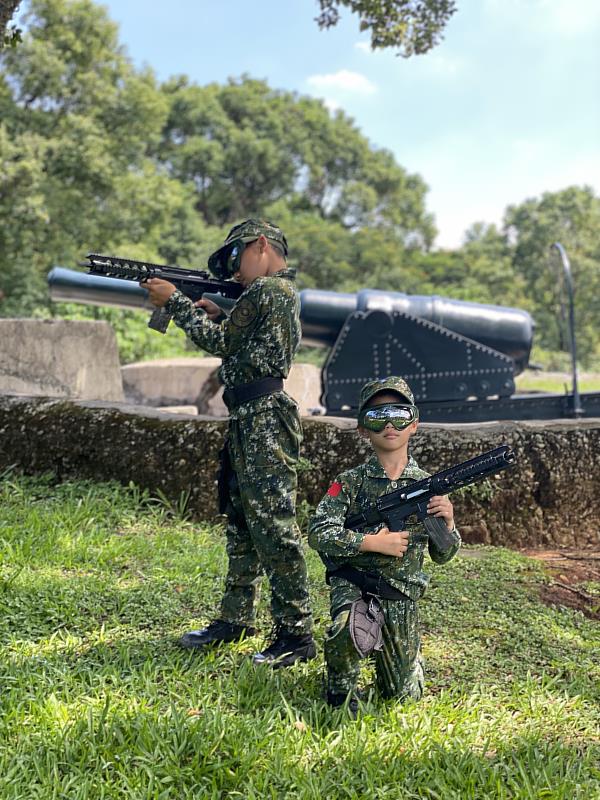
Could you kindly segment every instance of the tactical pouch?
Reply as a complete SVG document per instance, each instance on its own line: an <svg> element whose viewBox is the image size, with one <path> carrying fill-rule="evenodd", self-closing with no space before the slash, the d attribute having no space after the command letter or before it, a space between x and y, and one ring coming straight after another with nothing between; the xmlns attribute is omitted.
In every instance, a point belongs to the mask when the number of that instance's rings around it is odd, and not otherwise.
<svg viewBox="0 0 600 800"><path fill-rule="evenodd" d="M229 498L229 485L232 472L232 468L228 445L228 440L226 439L224 444L219 453L219 466L217 474L218 508L220 514L225 514Z"/></svg>
<svg viewBox="0 0 600 800"><path fill-rule="evenodd" d="M356 649L361 658L365 658L377 650L381 650L383 646L382 628L384 620L384 616L380 601L375 597L367 594L366 598L361 597L353 602L350 609L349 626L350 635Z"/></svg>

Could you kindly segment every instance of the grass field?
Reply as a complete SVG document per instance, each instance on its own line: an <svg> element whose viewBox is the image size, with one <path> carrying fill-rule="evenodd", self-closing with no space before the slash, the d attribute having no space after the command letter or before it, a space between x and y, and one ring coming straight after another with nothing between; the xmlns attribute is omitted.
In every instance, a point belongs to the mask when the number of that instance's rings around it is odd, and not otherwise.
<svg viewBox="0 0 600 800"><path fill-rule="evenodd" d="M527 370L515 379L517 391L534 391L558 393L565 393L565 385L569 393L572 389L572 377L571 373ZM600 373L584 371L578 374L578 392L600 392Z"/></svg>
<svg viewBox="0 0 600 800"><path fill-rule="evenodd" d="M428 564L433 583L422 605L428 691L420 704L367 700L357 721L327 708L322 699L322 658L280 673L250 666L247 656L264 642L258 637L202 657L179 650L174 642L181 633L210 619L217 611L226 562L221 529L180 520L136 490L110 484L70 483L54 485L51 479L25 479L8 473L0 483L0 677L0 796L1 800L139 798L368 798L458 800L481 798L565 800L600 798L600 626L574 610L543 606L538 599L539 587L546 579L538 562L502 549L473 548L443 568ZM319 644L327 622L325 590L320 562L309 553ZM269 632L266 597L262 597L259 622L264 636ZM585 591L600 595L600 584L588 584Z"/></svg>

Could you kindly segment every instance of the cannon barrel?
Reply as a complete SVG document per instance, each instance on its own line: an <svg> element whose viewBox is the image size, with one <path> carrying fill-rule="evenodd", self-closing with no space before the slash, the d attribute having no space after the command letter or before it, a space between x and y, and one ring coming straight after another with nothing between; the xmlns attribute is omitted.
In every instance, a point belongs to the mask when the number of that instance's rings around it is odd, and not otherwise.
<svg viewBox="0 0 600 800"><path fill-rule="evenodd" d="M137 283L128 280L92 275L61 267L54 267L48 274L49 293L52 300L56 302L72 302L90 305L109 306L132 310L139 309L155 310L148 298L148 292ZM213 300L224 309L231 309L236 302L219 294L205 293L205 297Z"/></svg>
<svg viewBox="0 0 600 800"><path fill-rule="evenodd" d="M153 309L148 299L148 292L136 283L127 280L113 279L91 275L73 270L55 266L48 274L48 285L51 299L56 302L72 302L93 305L118 307L128 309Z"/></svg>
<svg viewBox="0 0 600 800"><path fill-rule="evenodd" d="M401 293L366 289L354 294L312 289L300 291L302 332L304 343L333 346L349 314L358 311L382 310L389 312L399 312L426 320L511 357L515 365L515 374L519 374L527 365L532 344L534 324L529 313L520 309L462 301L438 296L409 295ZM115 306L125 308L152 308L148 300L147 291L134 282L95 276L56 266L49 274L48 279L51 298L56 301ZM231 307L232 301L217 295L206 295L224 307Z"/></svg>
<svg viewBox="0 0 600 800"><path fill-rule="evenodd" d="M527 367L533 338L534 323L530 313L520 309L462 301L438 296L424 296L365 289L354 295L321 290L306 289L301 292L301 316L304 341L309 344L313 343L333 345L348 315L355 311L383 310L389 312L399 312L426 320L511 357L515 363L515 375Z"/></svg>

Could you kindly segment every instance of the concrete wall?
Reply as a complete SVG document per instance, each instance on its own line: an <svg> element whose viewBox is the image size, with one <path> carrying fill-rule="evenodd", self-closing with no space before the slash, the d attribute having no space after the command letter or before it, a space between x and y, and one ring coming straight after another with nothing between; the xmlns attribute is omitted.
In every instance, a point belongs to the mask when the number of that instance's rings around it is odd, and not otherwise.
<svg viewBox="0 0 600 800"><path fill-rule="evenodd" d="M223 418L227 416L227 410L222 400L223 391L217 379L217 371L222 361L218 358L189 357L157 360L120 366L116 338L110 325L105 322L85 321L17 319L0 319L0 395L16 395L58 397L74 399L111 401L156 407L169 407ZM320 404L320 370L312 365L295 364L284 384L285 390L299 402L302 414L308 414Z"/></svg>
<svg viewBox="0 0 600 800"><path fill-rule="evenodd" d="M197 518L211 519L216 512L214 480L218 453L228 426L224 420L164 414L158 410L98 402L90 403L38 398L0 397L0 471L12 465L28 473L52 471L61 479L76 477L136 483L151 490L161 489L167 497L178 499L182 492L190 492L189 507ZM422 467L434 472L507 442L517 455L517 466L490 481L490 485L473 490L454 499L458 523L466 540L514 547L599 545L600 537L596 509L600 472L600 420L532 422L448 426L421 425L411 450ZM337 472L363 461L369 452L367 444L357 436L353 421L341 419L307 418L304 423L303 466L300 473L300 498L316 504Z"/></svg>
<svg viewBox="0 0 600 800"><path fill-rule="evenodd" d="M114 401L123 401L123 396L118 351L114 332L109 323L98 321L37 320L29 319L0 319L0 394L16 394Z"/></svg>
<svg viewBox="0 0 600 800"><path fill-rule="evenodd" d="M217 372L221 362L221 358L203 357L180 357L182 358L160 359L122 366L121 371L126 402L157 407L195 406L199 413L221 418L227 417L227 410L222 398L223 390L218 381ZM294 364L283 388L299 403L301 415L309 415L312 409L320 407L320 370L315 366L304 364Z"/></svg>

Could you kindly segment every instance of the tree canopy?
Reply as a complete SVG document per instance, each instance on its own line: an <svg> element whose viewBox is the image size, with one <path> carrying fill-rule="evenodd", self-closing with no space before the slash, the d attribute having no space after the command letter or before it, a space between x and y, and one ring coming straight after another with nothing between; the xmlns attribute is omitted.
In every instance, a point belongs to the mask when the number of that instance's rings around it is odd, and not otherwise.
<svg viewBox="0 0 600 800"><path fill-rule="evenodd" d="M339 7L344 6L360 17L360 31L370 30L371 34L371 44L374 49L391 47L398 49L400 54L406 57L426 52L437 44L441 38L441 32L456 9L454 0L317 0L320 7L320 13L316 20L321 28L327 29L337 24L340 18ZM13 45L19 42L21 37L21 30L10 23L20 4L20 0L0 0L0 49L5 45Z"/></svg>
<svg viewBox="0 0 600 800"><path fill-rule="evenodd" d="M135 69L119 42L118 30L103 7L88 0L31 0L23 43L0 53L0 313L5 316L58 313L48 302L46 276L52 265L74 266L88 251L107 252L201 268L231 225L245 217L263 214L283 226L291 246L291 263L299 269L299 285L347 291L368 287L417 294L441 294L468 300L518 306L531 310L537 321L537 340L551 350L561 345L556 320L558 273L548 247L558 239L569 251L577 288L577 322L584 359L600 353L599 310L600 200L589 187L570 187L508 208L501 228L477 223L468 231L463 248L453 251L431 251L435 236L434 220L426 208L427 187L422 177L401 166L390 151L373 146L350 118L341 111L330 113L321 101L276 88L247 75L200 87L184 75L159 83L150 69ZM145 319L106 309L70 309L71 314L109 319L116 325L125 360L162 353L167 340L144 332Z"/></svg>
<svg viewBox="0 0 600 800"><path fill-rule="evenodd" d="M282 200L290 210L311 213L351 230L363 227L386 227L407 244L430 246L435 234L432 220L425 210L425 185L420 176L409 174L397 164L389 151L374 148L346 115L339 111L332 117L321 101L270 88L266 83L245 76L224 86L214 84L204 87L191 84L184 78L175 79L162 86L170 111L156 155L169 174L194 188L195 207L208 224L225 225Z"/></svg>
<svg viewBox="0 0 600 800"><path fill-rule="evenodd" d="M442 38L442 32L451 17L456 11L456 3L452 0L318 0L320 11L317 21L320 28L329 28L337 24L340 18L339 6L343 6L359 16L360 31L370 31L372 49L394 48L404 57L423 54L437 45Z"/></svg>

